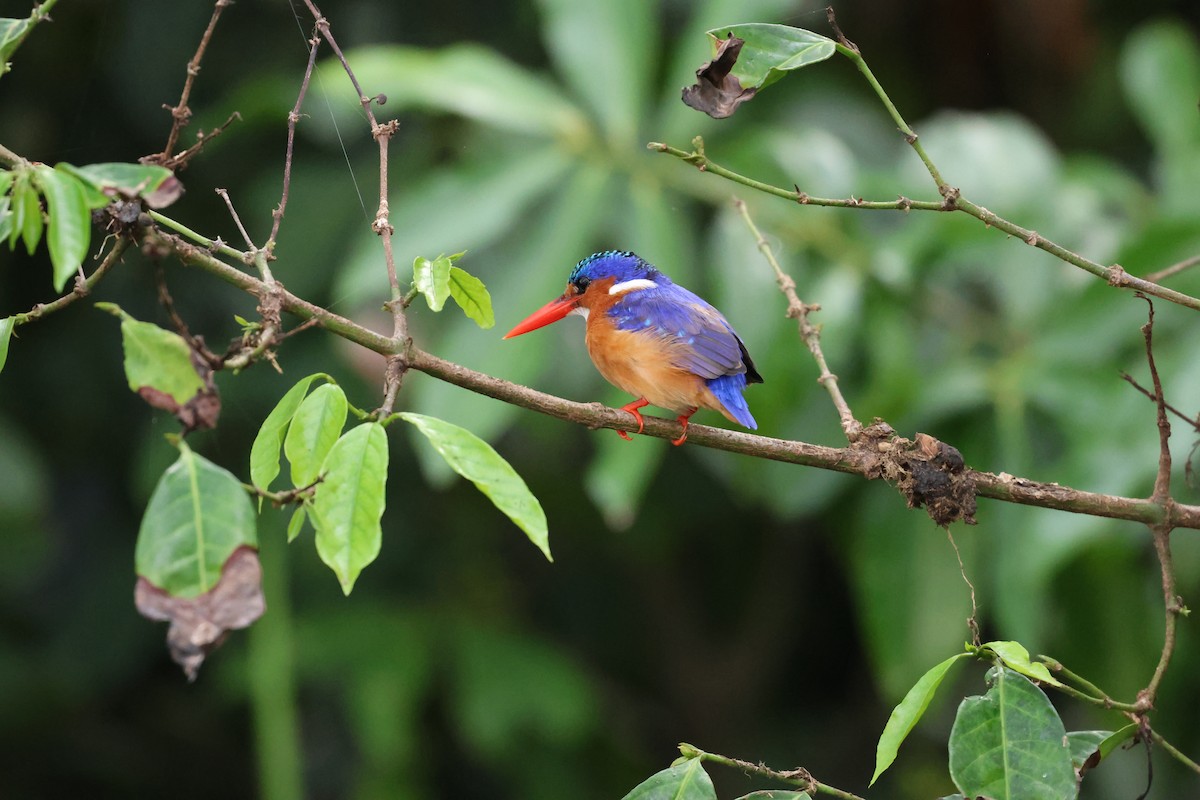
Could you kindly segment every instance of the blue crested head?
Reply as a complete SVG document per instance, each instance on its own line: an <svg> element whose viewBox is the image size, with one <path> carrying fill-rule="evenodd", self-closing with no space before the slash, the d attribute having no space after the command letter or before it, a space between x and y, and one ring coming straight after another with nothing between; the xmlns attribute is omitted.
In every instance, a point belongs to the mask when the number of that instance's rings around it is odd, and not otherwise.
<svg viewBox="0 0 1200 800"><path fill-rule="evenodd" d="M661 285L668 285L671 281L651 264L632 252L610 250L593 254L581 260L572 271L568 282L582 289L587 283L611 277L618 283L638 279L652 280Z"/></svg>

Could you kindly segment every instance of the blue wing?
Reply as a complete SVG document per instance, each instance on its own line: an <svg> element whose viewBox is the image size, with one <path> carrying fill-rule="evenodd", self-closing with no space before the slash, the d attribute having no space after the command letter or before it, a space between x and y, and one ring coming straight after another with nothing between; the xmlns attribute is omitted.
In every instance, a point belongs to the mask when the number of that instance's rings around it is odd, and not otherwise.
<svg viewBox="0 0 1200 800"><path fill-rule="evenodd" d="M672 348L675 354L675 365L706 379L715 392L714 380L727 376L739 376L743 379L738 387L728 386L738 397L747 382L762 382L740 339L719 311L701 298L680 286L669 283L631 292L608 311L619 329L634 332L644 332L665 338L681 346Z"/></svg>

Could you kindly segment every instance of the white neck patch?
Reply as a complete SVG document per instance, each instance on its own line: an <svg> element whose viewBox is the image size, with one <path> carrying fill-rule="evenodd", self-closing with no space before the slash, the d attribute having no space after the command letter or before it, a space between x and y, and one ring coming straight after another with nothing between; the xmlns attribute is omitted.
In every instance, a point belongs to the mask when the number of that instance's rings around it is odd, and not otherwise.
<svg viewBox="0 0 1200 800"><path fill-rule="evenodd" d="M634 279L614 284L608 291L608 295L616 295L639 289L656 288L657 284L653 280L644 279Z"/></svg>
<svg viewBox="0 0 1200 800"><path fill-rule="evenodd" d="M584 318L585 320L588 319L589 313L589 309L581 306L577 306L567 313L570 315L578 315Z"/></svg>

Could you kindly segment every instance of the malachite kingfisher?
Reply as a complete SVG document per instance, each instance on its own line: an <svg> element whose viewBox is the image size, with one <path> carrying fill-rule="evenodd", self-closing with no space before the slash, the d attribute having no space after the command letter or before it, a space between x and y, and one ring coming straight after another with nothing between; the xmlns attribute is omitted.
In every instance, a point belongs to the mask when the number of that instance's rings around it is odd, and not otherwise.
<svg viewBox="0 0 1200 800"><path fill-rule="evenodd" d="M523 320L503 337L509 339L555 322L573 313L586 319L586 346L593 363L607 381L638 398L621 408L635 416L640 434L645 424L639 409L652 404L676 413L683 429L680 437L671 443L678 446L686 440L688 420L699 408L709 408L750 429L758 428L743 394L747 384L763 382L743 342L720 312L700 297L675 283L648 262L629 251L605 251L583 258L572 271L563 294ZM624 431L617 431L622 438L631 440Z"/></svg>

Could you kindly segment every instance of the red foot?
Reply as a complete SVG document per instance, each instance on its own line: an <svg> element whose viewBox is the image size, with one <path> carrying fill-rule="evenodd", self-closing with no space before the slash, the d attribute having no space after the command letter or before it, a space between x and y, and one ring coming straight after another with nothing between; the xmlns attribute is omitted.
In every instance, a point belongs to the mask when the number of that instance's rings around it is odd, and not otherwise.
<svg viewBox="0 0 1200 800"><path fill-rule="evenodd" d="M644 420L638 409L650 404L644 397L637 400L623 406L621 410L626 411L633 415L637 421L638 425L637 433L642 434L644 427ZM618 430L617 432L620 437L627 441L631 441L631 437L624 431Z"/></svg>
<svg viewBox="0 0 1200 800"><path fill-rule="evenodd" d="M679 415L677 419L682 426L682 431L681 436L677 439L671 441L674 446L680 446L687 440L687 428L690 417L698 410L694 408L684 414Z"/></svg>

